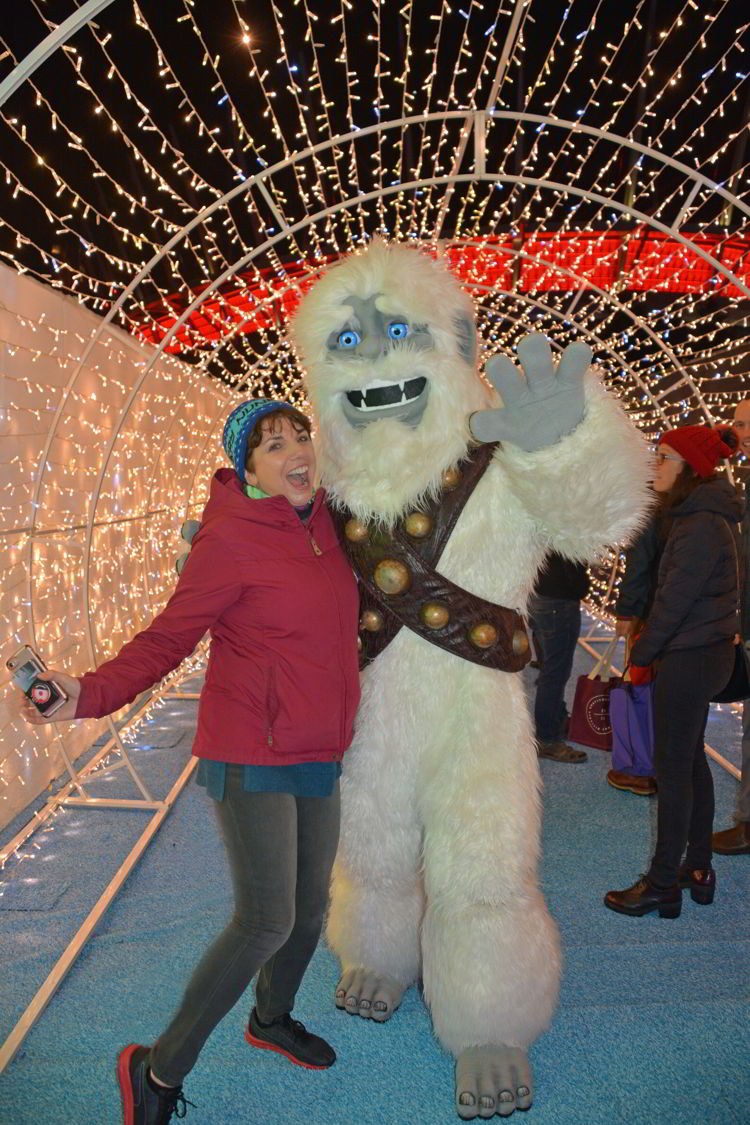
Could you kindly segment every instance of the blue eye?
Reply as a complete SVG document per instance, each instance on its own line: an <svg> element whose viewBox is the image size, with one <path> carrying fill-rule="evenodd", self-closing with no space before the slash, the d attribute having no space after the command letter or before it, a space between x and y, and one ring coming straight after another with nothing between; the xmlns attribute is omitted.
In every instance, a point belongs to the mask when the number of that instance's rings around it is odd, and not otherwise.
<svg viewBox="0 0 750 1125"><path fill-rule="evenodd" d="M400 340L405 338L408 336L409 328L405 322L391 322L388 326L387 332L389 337L394 340Z"/></svg>
<svg viewBox="0 0 750 1125"><path fill-rule="evenodd" d="M344 348L354 348L361 342L361 338L356 331L349 329L341 332L338 338L338 346Z"/></svg>

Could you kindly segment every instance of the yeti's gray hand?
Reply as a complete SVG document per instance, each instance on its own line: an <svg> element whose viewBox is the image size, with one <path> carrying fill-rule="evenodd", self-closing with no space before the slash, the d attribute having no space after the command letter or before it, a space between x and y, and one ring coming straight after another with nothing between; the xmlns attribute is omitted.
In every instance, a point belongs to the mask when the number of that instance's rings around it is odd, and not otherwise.
<svg viewBox="0 0 750 1125"><path fill-rule="evenodd" d="M494 356L487 363L486 374L503 399L504 407L475 412L470 419L470 431L481 442L501 441L513 444L528 452L536 451L554 444L577 427L584 415L584 377L592 358L592 349L580 342L572 343L562 353L559 365L555 370L548 340L540 333L531 333L518 344L518 354L524 373L523 377L508 356Z"/></svg>
<svg viewBox="0 0 750 1125"><path fill-rule="evenodd" d="M532 1103L531 1069L525 1050L501 1046L483 1046L465 1049L458 1058L456 1066L456 1109L462 1119L471 1119L476 1117L489 1118L495 1115L508 1116L516 1109L524 1110L529 1109Z"/></svg>

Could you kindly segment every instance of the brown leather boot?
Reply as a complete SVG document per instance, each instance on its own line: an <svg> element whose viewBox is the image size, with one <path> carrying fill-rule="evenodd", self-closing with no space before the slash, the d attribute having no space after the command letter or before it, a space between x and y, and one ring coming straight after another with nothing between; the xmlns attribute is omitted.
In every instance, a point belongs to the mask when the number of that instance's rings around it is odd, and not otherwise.
<svg viewBox="0 0 750 1125"><path fill-rule="evenodd" d="M620 790L632 792L637 795L654 795L657 791L657 784L654 777L633 775L613 770L609 770L607 774L607 781L613 787Z"/></svg>
<svg viewBox="0 0 750 1125"><path fill-rule="evenodd" d="M712 848L714 852L727 855L750 854L750 821L740 821L732 828L712 835Z"/></svg>

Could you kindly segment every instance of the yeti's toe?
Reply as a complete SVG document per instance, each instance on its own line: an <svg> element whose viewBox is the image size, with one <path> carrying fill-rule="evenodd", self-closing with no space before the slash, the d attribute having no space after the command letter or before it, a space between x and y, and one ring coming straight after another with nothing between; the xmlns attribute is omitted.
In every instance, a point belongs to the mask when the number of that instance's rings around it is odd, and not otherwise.
<svg viewBox="0 0 750 1125"><path fill-rule="evenodd" d="M526 1110L532 1105L531 1069L524 1050L499 1046L484 1046L465 1049L458 1058L456 1069L456 1108L460 1118L469 1119L477 1117L488 1118L494 1115L509 1116L515 1109Z"/></svg>
<svg viewBox="0 0 750 1125"><path fill-rule="evenodd" d="M373 972L362 967L345 970L336 989L335 998L336 1006L352 1014L382 1022L386 1021L400 1004L404 990L400 984L386 974Z"/></svg>

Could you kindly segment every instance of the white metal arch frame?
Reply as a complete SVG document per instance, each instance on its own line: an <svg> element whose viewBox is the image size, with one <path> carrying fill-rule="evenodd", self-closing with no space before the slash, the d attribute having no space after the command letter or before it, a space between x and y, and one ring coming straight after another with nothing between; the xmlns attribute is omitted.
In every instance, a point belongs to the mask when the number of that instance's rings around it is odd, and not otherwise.
<svg viewBox="0 0 750 1125"><path fill-rule="evenodd" d="M84 589L87 645L92 663L97 663L89 597L90 553L96 507L113 448L134 400L156 362L185 321L218 287L257 257L292 234L343 210L362 206L381 197L453 183L470 183L479 180L525 184L564 194L569 193L607 205L673 237L700 256L750 297L750 290L722 263L682 236L676 226L670 227L631 207L574 185L530 177L492 174L486 171L486 117L524 121L596 136L618 145L623 145L678 169L693 183L692 197L702 188L715 192L750 216L750 209L720 186L672 158L621 137L567 120L506 111L467 113L455 112L422 115L381 123L344 134L294 154L292 163L300 162L321 151L383 131L436 120L461 120L475 130L475 171L467 175L431 178L393 185L345 200L308 216L290 227L273 208L281 229L276 235L246 254L211 282L207 288L189 304L159 344L124 405L117 425L111 436L89 508L86 537ZM236 186L190 221L165 244L132 280L109 311L88 343L66 386L51 424L36 476L32 505L28 576L30 594L32 590L33 531L43 475L50 446L71 391L84 365L103 332L141 282L165 255L205 218L237 196L257 187L266 202L273 206L266 182L277 172L287 167L290 161L282 161ZM641 326L667 355L695 394L697 388L677 359L641 320ZM709 414L700 395L696 395L705 414ZM544 262L551 267L561 270L559 266Z"/></svg>
<svg viewBox="0 0 750 1125"><path fill-rule="evenodd" d="M620 205L619 209L685 242L676 228L699 190L707 187L750 217L750 209L720 185L671 157L626 138L574 121L539 115L490 108L484 111L455 111L406 117L349 132L307 148L255 176L230 190L186 224L140 271L115 302L84 352L78 368L71 378L71 386L100 334L139 284L165 255L210 214L240 194L256 185L285 234L301 227L289 228L276 207L264 184L277 170L352 140L393 129L403 130L410 124L426 124L431 121L462 120L464 124L458 146L462 156L473 128L475 139L475 174L468 179L494 179L486 173L486 120L507 119L567 130L569 137L575 133L592 136L629 148L681 172L693 187L673 227L669 228L630 208ZM82 7L45 38L11 73L0 85L0 105L63 43L114 0L89 0ZM719 262L693 243L690 247L750 297L750 291ZM40 462L32 504L32 535L41 480L49 447L48 440ZM467 181L466 177L453 176L419 181L418 186L448 185ZM524 178L502 177L507 181L559 189L562 185ZM242 266L239 262L202 294L203 298ZM599 202L614 202L594 193L577 189L575 193ZM67 387L50 428L55 429L69 392ZM328 209L304 220L306 226L335 211ZM392 193L385 189L364 198L376 198ZM518 4L513 21L518 19L520 8ZM265 246L273 245L278 239L268 240ZM415 186L401 184L401 190Z"/></svg>
<svg viewBox="0 0 750 1125"><path fill-rule="evenodd" d="M567 130L569 135L576 133L594 136L621 147L629 148L683 173L694 185L694 194L703 187L715 193L750 218L750 207L720 185L671 157L620 136L570 120L502 110L469 112L455 111L405 117L355 130L301 150L289 160L280 161L231 189L191 219L135 275L108 311L81 357L79 367L71 377L73 382L102 332L120 311L139 285L166 256L196 227L212 214L239 196L257 187L279 224L280 232L257 247L214 280L182 315L177 327L220 285L250 261L287 237L343 209L387 195L455 182L494 181L519 183L572 193L612 207L652 227L670 235L697 254L749 297L750 289L721 262L680 234L677 223L670 227L635 209L588 190L551 181L486 173L486 118L524 121ZM290 227L279 213L265 185L276 173L329 149L378 133L413 125L446 120L462 120L475 130L475 172L469 175L440 177L387 186L380 190L356 196L308 216ZM158 346L160 352L172 338L173 333ZM690 201L686 201L678 217L679 222Z"/></svg>
<svg viewBox="0 0 750 1125"><path fill-rule="evenodd" d="M86 551L86 587L88 592L89 555L94 512L111 453L123 422L137 392L157 360L185 321L218 287L260 255L292 234L343 210L362 206L383 196L405 193L427 187L479 180L525 184L565 194L569 193L607 205L673 237L702 258L750 297L750 290L721 262L680 234L676 227L670 227L627 205L573 185L531 177L490 174L486 170L484 136L487 114L452 113L421 115L375 125L345 134L295 154L292 162L299 162L318 152L379 131L432 120L461 119L475 127L476 173L453 177L437 177L393 185L342 201L305 218L292 226L285 224L277 234L249 252L215 278L186 308L161 341L124 407L120 422L112 435L89 511ZM104 329L138 285L162 258L205 216L257 184L266 201L271 199L264 182L290 163L284 160L232 189L193 219L164 246L132 281L106 316L87 346L76 370L72 375L51 425L49 438L38 471L34 497L37 502L49 444L77 375ZM624 144L678 169L694 182L696 192L701 186L714 191L749 215L750 209L714 182L674 160L620 137L569 121L499 110L490 116L522 120L594 135L620 145ZM92 661L96 661L91 623L87 604L87 641Z"/></svg>
<svg viewBox="0 0 750 1125"><path fill-rule="evenodd" d="M53 53L79 30L93 20L98 13L111 4L114 0L88 0L78 10L73 13L41 41L6 77L0 84L0 107Z"/></svg>

